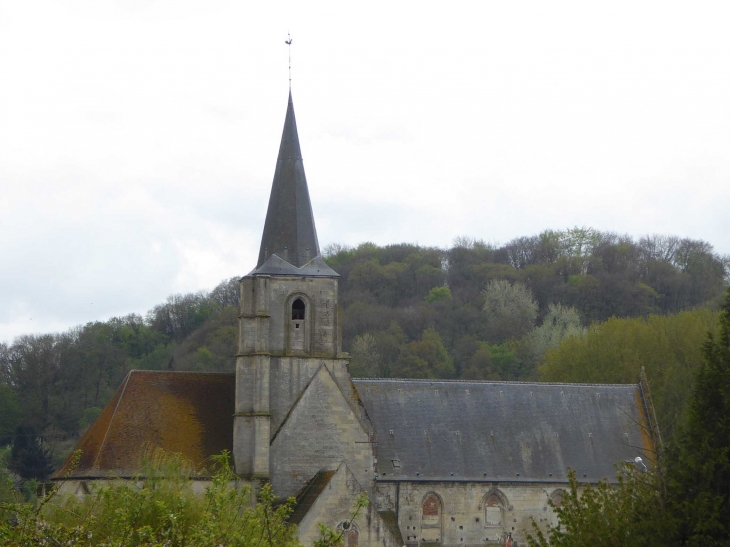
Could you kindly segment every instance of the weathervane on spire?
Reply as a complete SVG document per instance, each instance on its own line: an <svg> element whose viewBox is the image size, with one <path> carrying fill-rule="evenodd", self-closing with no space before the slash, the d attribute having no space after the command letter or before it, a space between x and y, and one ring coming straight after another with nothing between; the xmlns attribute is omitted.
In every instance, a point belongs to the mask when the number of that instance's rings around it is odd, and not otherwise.
<svg viewBox="0 0 730 547"><path fill-rule="evenodd" d="M293 40L292 39L289 32L288 33L288 40L285 41L289 48L289 87L291 91L291 45Z"/></svg>

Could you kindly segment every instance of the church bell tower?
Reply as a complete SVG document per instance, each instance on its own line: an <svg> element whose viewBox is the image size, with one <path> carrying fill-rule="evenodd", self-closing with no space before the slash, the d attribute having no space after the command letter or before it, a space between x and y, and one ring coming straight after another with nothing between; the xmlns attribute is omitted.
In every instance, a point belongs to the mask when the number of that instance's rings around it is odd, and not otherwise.
<svg viewBox="0 0 730 547"><path fill-rule="evenodd" d="M276 453L274 441L290 413L316 374L324 367L343 392L348 392L350 384L346 357L341 350L341 320L337 303L339 276L321 258L300 147L292 99L290 92L282 137L274 176L257 265L241 282L241 296L239 342L236 367L236 410L234 422L234 456L237 473L253 479L270 479L278 496L290 495L299 475L305 474L305 470L280 470L274 462L296 456Z"/></svg>

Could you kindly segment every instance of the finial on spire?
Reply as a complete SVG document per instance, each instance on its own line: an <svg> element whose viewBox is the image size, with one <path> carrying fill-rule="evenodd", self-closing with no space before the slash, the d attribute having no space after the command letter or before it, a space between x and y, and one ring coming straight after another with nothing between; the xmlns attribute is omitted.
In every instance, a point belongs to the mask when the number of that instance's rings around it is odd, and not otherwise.
<svg viewBox="0 0 730 547"><path fill-rule="evenodd" d="M289 87L291 91L291 45L293 41L289 32L288 33L288 38L289 39L284 42L289 46Z"/></svg>

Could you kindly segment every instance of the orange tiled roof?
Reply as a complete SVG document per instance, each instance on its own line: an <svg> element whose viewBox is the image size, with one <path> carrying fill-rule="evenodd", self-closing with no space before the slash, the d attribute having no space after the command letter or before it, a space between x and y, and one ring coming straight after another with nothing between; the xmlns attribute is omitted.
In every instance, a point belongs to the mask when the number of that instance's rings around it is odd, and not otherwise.
<svg viewBox="0 0 730 547"><path fill-rule="evenodd" d="M128 477L137 474L144 452L151 448L160 448L168 452L181 454L198 468L204 465L208 458L225 450L232 451L233 419L235 400L235 374L184 372L134 371L129 373L118 390L77 446L82 452L79 464L70 476L76 478L105 477L109 476ZM58 478L65 476L70 468L70 457L53 477Z"/></svg>

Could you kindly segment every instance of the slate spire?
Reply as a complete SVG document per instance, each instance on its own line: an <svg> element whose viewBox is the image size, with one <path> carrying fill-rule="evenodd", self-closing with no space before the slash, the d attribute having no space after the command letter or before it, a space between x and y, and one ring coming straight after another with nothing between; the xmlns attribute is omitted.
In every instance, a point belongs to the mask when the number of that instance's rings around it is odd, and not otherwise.
<svg viewBox="0 0 730 547"><path fill-rule="evenodd" d="M315 225L301 153L292 98L290 90L285 121L262 238L258 262L255 273L338 276L321 260Z"/></svg>

